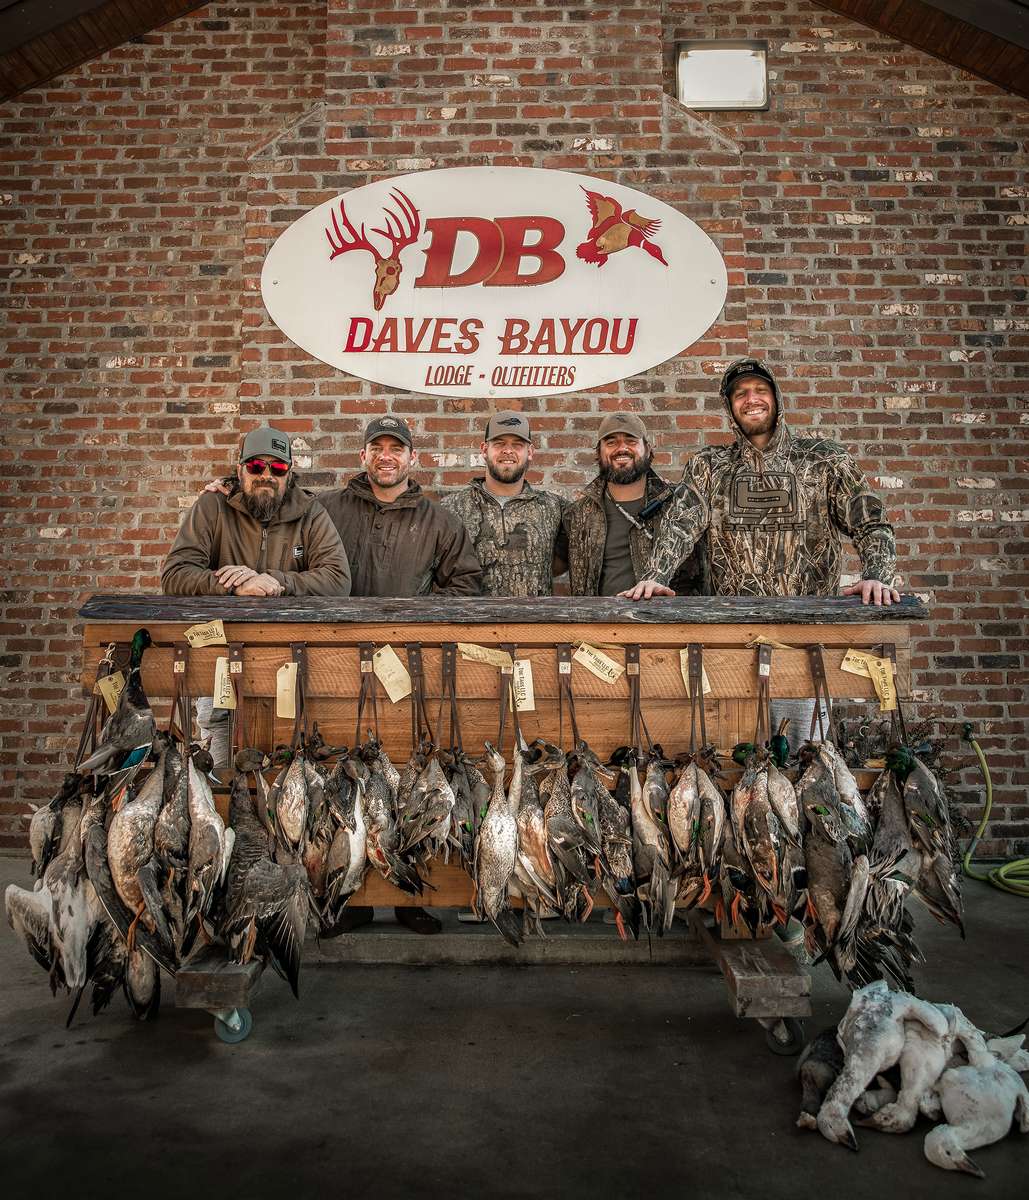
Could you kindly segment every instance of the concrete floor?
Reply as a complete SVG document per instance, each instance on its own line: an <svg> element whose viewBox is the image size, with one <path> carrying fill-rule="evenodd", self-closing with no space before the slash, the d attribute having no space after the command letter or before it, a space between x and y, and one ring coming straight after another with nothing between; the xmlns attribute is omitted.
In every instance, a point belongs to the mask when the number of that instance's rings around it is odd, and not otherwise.
<svg viewBox="0 0 1029 1200"><path fill-rule="evenodd" d="M208 1015L166 1007L155 1024L134 1025L119 997L101 1017L80 1016L66 1032L67 998L51 999L44 976L5 928L0 933L0 1183L5 1198L130 1196L132 1200L314 1194L382 1197L632 1197L644 1195L702 1198L894 1197L1025 1196L1029 1140L1015 1135L975 1154L987 1181L941 1172L921 1157L925 1124L904 1138L859 1129L859 1156L796 1129L795 1060L770 1055L757 1025L730 1016L721 977L710 968L666 964L418 967L321 965L304 969L300 1003L270 971L254 1004L255 1028L248 1042L233 1048L216 1041ZM1005 1030L1029 1014L1029 908L1020 900L969 882L967 887L968 943L929 920L920 937L929 961L918 977L927 998L957 1002L982 1027ZM812 1032L842 1016L848 997L823 966L814 971ZM0 857L0 882L29 885L26 861Z"/></svg>

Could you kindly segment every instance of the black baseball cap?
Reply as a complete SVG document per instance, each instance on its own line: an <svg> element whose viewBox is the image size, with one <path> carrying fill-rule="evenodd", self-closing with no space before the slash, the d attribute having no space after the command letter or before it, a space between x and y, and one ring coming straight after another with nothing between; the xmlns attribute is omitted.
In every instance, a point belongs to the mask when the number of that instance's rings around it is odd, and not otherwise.
<svg viewBox="0 0 1029 1200"><path fill-rule="evenodd" d="M373 418L366 426L363 437L363 442L365 446L379 436L392 436L413 450L413 438L409 427L403 419L388 415Z"/></svg>
<svg viewBox="0 0 1029 1200"><path fill-rule="evenodd" d="M750 357L744 357L733 362L728 368L723 375L720 387L720 395L728 401L733 386L737 380L744 376L755 375L763 379L770 384L777 399L779 394L778 386L774 376L769 368L760 360Z"/></svg>

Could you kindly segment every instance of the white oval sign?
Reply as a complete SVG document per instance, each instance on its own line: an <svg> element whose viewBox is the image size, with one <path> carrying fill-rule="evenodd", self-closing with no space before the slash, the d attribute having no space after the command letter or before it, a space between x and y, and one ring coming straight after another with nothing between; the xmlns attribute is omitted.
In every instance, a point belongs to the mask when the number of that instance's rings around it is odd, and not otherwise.
<svg viewBox="0 0 1029 1200"><path fill-rule="evenodd" d="M672 358L701 337L719 315L728 289L725 265L715 244L697 225L670 206L619 184L561 171L510 167L466 167L430 171L382 180L348 192L309 211L282 233L266 256L261 282L263 300L275 324L295 343L320 360L371 381L426 394L506 398L595 388L632 375Z"/></svg>

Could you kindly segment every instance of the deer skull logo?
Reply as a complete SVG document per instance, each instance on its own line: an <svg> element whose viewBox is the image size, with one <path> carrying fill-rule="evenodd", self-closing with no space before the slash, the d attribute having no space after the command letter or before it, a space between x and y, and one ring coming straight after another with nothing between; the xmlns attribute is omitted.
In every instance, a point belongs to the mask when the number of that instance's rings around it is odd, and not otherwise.
<svg viewBox="0 0 1029 1200"><path fill-rule="evenodd" d="M421 223L418 211L404 193L396 189L389 194L399 210L399 214L390 209L383 208L385 228L372 227L371 232L389 239L392 249L388 255L383 255L369 239L363 222L358 232L347 216L344 203L340 202L338 219L336 212L332 212L332 229L325 230L331 248L330 261L343 254L353 250L366 250L372 254L375 262L375 280L373 288L373 303L376 311L380 310L388 297L398 288L401 271L400 252L415 242L421 231Z"/></svg>

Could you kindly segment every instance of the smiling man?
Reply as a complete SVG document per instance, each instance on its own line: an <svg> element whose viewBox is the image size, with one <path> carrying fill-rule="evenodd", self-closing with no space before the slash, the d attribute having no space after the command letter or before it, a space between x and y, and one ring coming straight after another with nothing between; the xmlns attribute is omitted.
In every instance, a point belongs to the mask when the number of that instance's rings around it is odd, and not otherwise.
<svg viewBox="0 0 1029 1200"><path fill-rule="evenodd" d="M734 361L722 378L720 393L733 428L733 444L703 449L687 462L680 488L654 546L645 578L622 593L634 600L676 593L669 584L680 563L706 538L712 589L716 595L770 596L831 595L840 590L843 535L853 543L861 559L861 580L841 590L843 595L860 595L864 603L888 605L900 599L892 586L896 564L895 537L881 501L870 488L855 461L843 446L827 438L794 436L787 425L782 394L770 369L754 357Z"/></svg>
<svg viewBox="0 0 1029 1200"><path fill-rule="evenodd" d="M347 558L335 528L320 504L296 484L288 434L267 426L251 431L242 441L234 477L217 491L204 491L185 517L161 572L162 591L175 595L232 595L256 597L286 595L349 595L352 582Z"/></svg>
<svg viewBox="0 0 1029 1200"><path fill-rule="evenodd" d="M434 592L455 595L480 595L482 570L462 522L423 493L409 474L418 461L410 429L404 420L387 414L372 420L365 428L360 460L364 470L350 480L346 488L321 492L317 496L339 532L351 563L354 596L400 597L424 596Z"/></svg>
<svg viewBox="0 0 1029 1200"><path fill-rule="evenodd" d="M672 489L652 468L653 451L642 419L632 412L618 412L607 415L601 422L596 450L598 473L566 510L564 518L571 594L616 596L645 578L654 543L663 527ZM705 592L703 555L701 550L686 555L673 571L676 593L688 595Z"/></svg>
<svg viewBox="0 0 1029 1200"><path fill-rule="evenodd" d="M456 516L467 530L483 569L483 594L491 596L535 597L552 595L554 576L565 571L562 528L562 516L566 502L553 493L532 487L525 478L534 450L529 420L521 412L501 411L490 416L480 448L485 460L486 473L466 487L441 499L442 507Z"/></svg>

